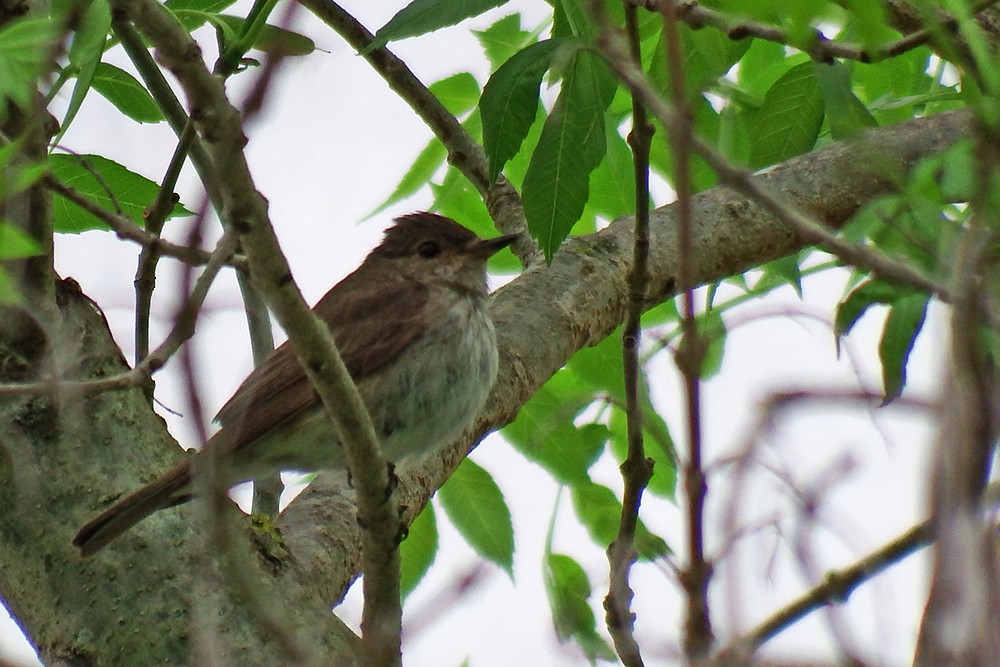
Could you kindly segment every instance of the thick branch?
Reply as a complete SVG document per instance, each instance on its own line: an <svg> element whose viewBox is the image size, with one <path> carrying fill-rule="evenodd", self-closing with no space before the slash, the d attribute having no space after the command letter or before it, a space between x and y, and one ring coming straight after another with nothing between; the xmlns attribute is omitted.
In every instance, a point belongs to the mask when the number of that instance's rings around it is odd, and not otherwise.
<svg viewBox="0 0 1000 667"><path fill-rule="evenodd" d="M570 239L554 258L551 267L533 266L495 295L491 305L500 347L500 374L493 393L470 438L453 444L442 461L431 461L414 474L401 476L401 495L411 519L482 435L513 420L522 404L580 348L595 344L613 331L624 319L633 244L633 220L624 217L595 235ZM751 179L790 200L833 229L845 223L855 211L875 197L892 191L896 182L921 159L937 153L970 134L970 114L953 112L868 132L859 141L838 143L786 162ZM802 249L809 244L772 215L726 187L716 187L693 197L694 235L691 259L693 283L706 284ZM282 524L287 543L321 590L334 598L356 576L358 560L358 529L340 517L352 502L335 481L322 477L283 513ZM652 212L647 303L650 308L673 296L678 270L676 207L668 206Z"/></svg>

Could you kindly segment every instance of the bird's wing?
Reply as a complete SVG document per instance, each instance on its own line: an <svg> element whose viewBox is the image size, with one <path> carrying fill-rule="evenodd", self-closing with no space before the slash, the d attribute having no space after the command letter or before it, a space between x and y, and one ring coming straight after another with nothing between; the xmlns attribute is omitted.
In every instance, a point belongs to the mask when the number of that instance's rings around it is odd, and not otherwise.
<svg viewBox="0 0 1000 667"><path fill-rule="evenodd" d="M423 315L429 289L419 284L392 279L374 285L368 279L364 293L351 288L359 278L356 271L332 289L314 306L314 310L330 327L346 367L356 382L377 371L424 333ZM319 398L287 341L279 347L248 376L233 396L221 409L216 418L225 433L225 448L231 451L251 442L293 416L317 403Z"/></svg>

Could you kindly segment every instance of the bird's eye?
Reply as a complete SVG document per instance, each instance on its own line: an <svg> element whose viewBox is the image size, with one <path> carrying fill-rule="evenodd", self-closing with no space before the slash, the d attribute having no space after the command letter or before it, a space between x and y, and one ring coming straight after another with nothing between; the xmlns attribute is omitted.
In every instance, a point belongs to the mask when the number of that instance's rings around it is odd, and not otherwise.
<svg viewBox="0 0 1000 667"><path fill-rule="evenodd" d="M425 241L418 246L417 251L420 256L427 259L433 258L439 255L441 251L440 246L435 242L431 241Z"/></svg>

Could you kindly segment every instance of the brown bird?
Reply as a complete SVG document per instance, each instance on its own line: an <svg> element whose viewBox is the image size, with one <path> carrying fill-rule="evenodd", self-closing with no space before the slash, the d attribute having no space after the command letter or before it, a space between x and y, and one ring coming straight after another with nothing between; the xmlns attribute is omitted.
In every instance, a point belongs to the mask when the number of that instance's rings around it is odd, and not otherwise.
<svg viewBox="0 0 1000 667"><path fill-rule="evenodd" d="M370 414L384 454L391 461L428 453L460 436L480 410L496 378L498 358L494 328L487 309L486 259L511 243L517 234L485 240L448 218L425 212L400 217L359 267L324 295L312 309L330 328L336 344ZM281 470L313 471L346 468L345 458L332 423L287 341L255 369L217 415L221 428L197 456L217 455L223 481L230 486ZM188 459L95 517L80 529L73 541L84 556L90 556L155 511L191 500L192 460Z"/></svg>

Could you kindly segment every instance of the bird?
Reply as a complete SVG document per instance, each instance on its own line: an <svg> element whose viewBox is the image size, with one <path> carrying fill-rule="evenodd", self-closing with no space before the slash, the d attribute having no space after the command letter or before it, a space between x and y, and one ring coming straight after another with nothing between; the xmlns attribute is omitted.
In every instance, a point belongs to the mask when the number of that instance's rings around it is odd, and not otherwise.
<svg viewBox="0 0 1000 667"><path fill-rule="evenodd" d="M399 216L358 268L328 291L312 309L329 327L344 362L368 410L385 457L393 463L412 456L425 456L455 439L469 427L483 405L499 371L495 330L487 305L487 259L513 242L517 233L484 240L455 221L428 211ZM214 455L222 481L227 487L282 470L313 471L347 469L347 462L333 425L287 340L250 373L215 418L221 427L198 452L89 520L71 541L83 557L92 556L150 514L192 499L192 473L199 457Z"/></svg>

